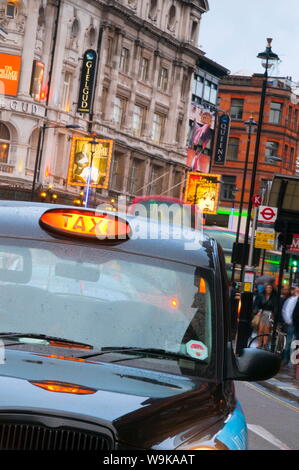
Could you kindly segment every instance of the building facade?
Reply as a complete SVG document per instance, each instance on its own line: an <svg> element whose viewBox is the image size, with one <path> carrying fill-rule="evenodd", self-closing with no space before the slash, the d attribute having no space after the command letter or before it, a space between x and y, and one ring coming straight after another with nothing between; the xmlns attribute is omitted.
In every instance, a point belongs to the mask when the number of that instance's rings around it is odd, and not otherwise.
<svg viewBox="0 0 299 470"><path fill-rule="evenodd" d="M186 162L185 142L188 130L188 113L191 95L191 83L197 61L202 54L197 47L201 16L209 9L207 0L186 1L180 0L8 0L0 3L0 197L26 199L30 193L38 148L41 144L41 129L44 125L41 160L37 175L37 190L53 186L61 202L72 201L81 188L68 185L68 170L73 136L89 137L93 135L100 138L112 139L114 144L108 189L96 190L99 201L122 194L130 197L154 193L181 196ZM83 57L87 50L95 51L98 56L92 111L88 114L77 112ZM70 129L75 125L81 129Z"/></svg>
<svg viewBox="0 0 299 470"><path fill-rule="evenodd" d="M252 76L230 75L222 80L219 91L220 105L221 111L229 114L231 118L230 134L225 165L212 165L212 173L221 174L221 184L219 212L213 219L216 224L236 229L237 223L237 214L240 202L248 138L245 122L251 117L257 122L259 118L259 111L263 76L257 74ZM298 125L299 101L297 96L293 91L290 80L285 78L270 78L268 82L256 180L255 193L261 194L267 190L274 174L286 174L291 175L296 173L298 154ZM244 206L245 212L241 228L244 228L250 188L256 137L252 134L249 155L249 164L246 179L244 198Z"/></svg>

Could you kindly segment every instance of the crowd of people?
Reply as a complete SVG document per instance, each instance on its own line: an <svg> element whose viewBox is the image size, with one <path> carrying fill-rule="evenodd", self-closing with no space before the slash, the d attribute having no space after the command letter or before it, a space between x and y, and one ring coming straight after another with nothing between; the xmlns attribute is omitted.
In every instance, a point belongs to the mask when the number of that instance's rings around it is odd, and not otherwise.
<svg viewBox="0 0 299 470"><path fill-rule="evenodd" d="M291 348L292 342L299 339L299 287L290 287L286 286L282 287L280 297L274 283L267 284L259 284L255 286L254 293L254 297L252 317L256 332L258 342L257 347L264 348L269 340L269 336L274 324L286 334L286 346L283 355L282 366L290 366ZM231 302L233 303L238 291L237 284L235 281L231 286Z"/></svg>

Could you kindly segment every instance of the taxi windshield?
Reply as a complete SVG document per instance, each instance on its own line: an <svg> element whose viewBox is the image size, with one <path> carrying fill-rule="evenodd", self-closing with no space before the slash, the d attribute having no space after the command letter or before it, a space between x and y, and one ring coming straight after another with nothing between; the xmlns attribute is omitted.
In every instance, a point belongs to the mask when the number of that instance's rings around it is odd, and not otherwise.
<svg viewBox="0 0 299 470"><path fill-rule="evenodd" d="M190 265L122 252L116 248L108 249L78 244L21 240L19 242L7 240L0 241L0 312L2 332L32 333L65 338L79 343L92 345L95 350L101 350L108 347L137 348L156 348L184 355L206 363L210 361L212 346L212 326L211 283L209 271Z"/></svg>

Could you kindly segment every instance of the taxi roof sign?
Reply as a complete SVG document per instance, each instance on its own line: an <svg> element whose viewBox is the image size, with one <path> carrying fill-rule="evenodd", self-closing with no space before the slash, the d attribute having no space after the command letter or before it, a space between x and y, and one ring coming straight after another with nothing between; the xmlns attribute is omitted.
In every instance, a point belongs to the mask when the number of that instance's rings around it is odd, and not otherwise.
<svg viewBox="0 0 299 470"><path fill-rule="evenodd" d="M43 229L54 233L73 238L77 238L105 240L113 241L126 240L129 238L131 231L130 225L126 220L122 219L117 216L98 211L71 209L65 208L67 209L51 209L42 214L40 218L40 224Z"/></svg>

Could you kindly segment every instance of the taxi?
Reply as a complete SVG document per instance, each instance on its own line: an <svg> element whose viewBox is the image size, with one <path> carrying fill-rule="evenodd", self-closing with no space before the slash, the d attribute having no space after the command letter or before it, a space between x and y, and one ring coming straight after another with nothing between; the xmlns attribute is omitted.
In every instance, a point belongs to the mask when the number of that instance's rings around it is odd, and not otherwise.
<svg viewBox="0 0 299 470"><path fill-rule="evenodd" d="M230 335L228 289L222 250L213 239L191 230L180 235L173 229L166 238L164 228L129 215L54 205L22 202L0 201L0 450L87 450L91 451L134 450L234 450L247 448L247 430L245 417L234 391L233 380L264 380L276 374L280 366L278 358L266 351L245 348L239 357L234 356Z"/></svg>

